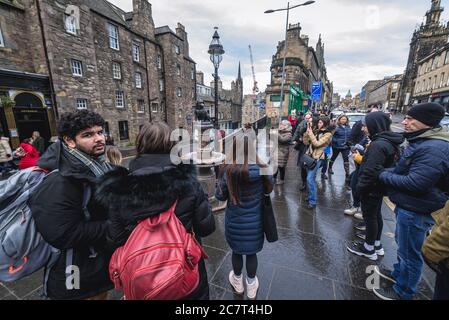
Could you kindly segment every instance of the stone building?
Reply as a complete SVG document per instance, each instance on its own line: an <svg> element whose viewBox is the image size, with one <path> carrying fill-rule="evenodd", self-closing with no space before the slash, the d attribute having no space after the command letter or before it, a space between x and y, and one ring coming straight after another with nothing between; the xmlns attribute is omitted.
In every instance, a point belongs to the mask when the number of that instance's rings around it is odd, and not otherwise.
<svg viewBox="0 0 449 320"><path fill-rule="evenodd" d="M426 14L426 22L414 31L410 45L410 52L406 69L401 86L402 88L399 101L399 109L404 112L411 104L411 98L416 82L418 67L418 62L428 56L433 51L444 46L448 42L449 32L449 25L443 25L440 21L441 15L444 9L441 5L441 0L431 0L431 9Z"/></svg>
<svg viewBox="0 0 449 320"><path fill-rule="evenodd" d="M339 108L340 104L341 98L340 94L336 93L335 92L332 96L332 108Z"/></svg>
<svg viewBox="0 0 449 320"><path fill-rule="evenodd" d="M413 104L425 102L436 102L442 104L449 113L449 44L446 45L432 53L428 56L418 62L418 70L415 88L413 94Z"/></svg>
<svg viewBox="0 0 449 320"><path fill-rule="evenodd" d="M146 121L157 119L165 121L172 127L187 127L192 117L192 107L195 101L195 63L189 56L189 44L184 26L179 24L174 33L169 27L154 28L151 4L145 0L133 0L133 12L125 12L105 0L23 0L5 1L0 2L0 17L16 17L9 22L0 22L5 47L1 51L0 70L16 73L17 82L27 83L27 77L39 78L41 83L46 76L48 85L39 92L13 86L2 77L0 81L0 91L17 102L13 109L14 117L4 107L3 125L23 139L36 127L35 120L21 121L33 118L27 114L46 109L46 118L42 123L43 136L48 139L51 135L55 135L55 119L63 113L81 109L88 109L100 113L107 122L105 131L111 135L119 146L133 145L140 126ZM27 108L30 104L22 97L15 96L18 91L41 98L42 106L31 104L32 109ZM23 30L27 29L27 38L23 39ZM33 75L23 75L24 71ZM20 111L23 115L15 115ZM28 22L23 26L23 20Z"/></svg>
<svg viewBox="0 0 449 320"><path fill-rule="evenodd" d="M341 102L341 106L346 109L348 110L353 106L354 100L353 102L353 97L351 91L352 90L349 90L345 97Z"/></svg>
<svg viewBox="0 0 449 320"><path fill-rule="evenodd" d="M313 82L322 82L322 92L321 103L314 106L318 108L332 101L332 93L331 85L328 79L324 59L324 46L320 37L315 48L309 46L309 36L301 34L301 27L299 23L297 24L290 24L287 33L287 52L285 52L286 43L285 40L278 43L276 54L273 56L271 68L271 82L266 91L267 96L266 100L267 116L271 118L275 118L279 117L286 118L288 114L291 86L297 87L297 91L302 91L303 107L306 109L313 106L310 99L311 91ZM282 69L284 57L286 57L285 79L284 92L283 110L279 110L280 103L282 76Z"/></svg>
<svg viewBox="0 0 449 320"><path fill-rule="evenodd" d="M396 75L391 77L387 77L371 90L369 94L368 105L369 107L373 106L377 106L380 110L385 111L396 110L398 106L399 100L399 95L401 83L402 83L403 75Z"/></svg>
<svg viewBox="0 0 449 320"><path fill-rule="evenodd" d="M243 80L241 76L241 69L239 64L238 74L236 80L231 82L231 90L224 89L220 78L218 82L218 121L220 129L236 129L242 126L243 87ZM213 121L215 118L215 82L211 81L210 86L204 85L204 73L200 71L196 73L197 102L203 102L206 110Z"/></svg>
<svg viewBox="0 0 449 320"><path fill-rule="evenodd" d="M243 107L242 124L244 125L248 123L254 123L259 120L265 116L265 93L259 93L256 95L251 94L244 96Z"/></svg>
<svg viewBox="0 0 449 320"><path fill-rule="evenodd" d="M368 102L370 98L370 92L378 85L383 81L381 80L370 80L363 86L360 95L360 108L364 110L367 110L369 106Z"/></svg>

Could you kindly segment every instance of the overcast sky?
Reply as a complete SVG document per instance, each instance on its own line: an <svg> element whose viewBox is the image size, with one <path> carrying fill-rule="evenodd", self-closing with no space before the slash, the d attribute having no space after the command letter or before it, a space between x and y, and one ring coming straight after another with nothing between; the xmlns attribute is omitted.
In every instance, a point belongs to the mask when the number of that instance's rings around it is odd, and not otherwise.
<svg viewBox="0 0 449 320"><path fill-rule="evenodd" d="M368 80L381 79L386 76L403 73L407 61L410 41L414 29L424 21L425 12L431 7L431 0L316 0L316 3L310 6L296 8L290 12L290 23L301 23L303 33L310 37L309 45L315 47L320 32L325 46L325 57L329 78L334 84L334 91L346 96L349 89L355 95ZM262 92L270 82L270 68L272 57L276 51L277 42L285 38L286 13L282 12L264 14L265 10L286 7L288 1L270 0L231 0L221 1L199 0L150 0L153 10L153 17L156 27L167 25L174 31L178 22L186 26L190 45L190 54L197 64L197 70L204 71L207 84L212 80L213 67L210 61L207 52L215 26L219 27L219 34L226 53L219 71L225 88L230 88L230 83L237 75L239 61L241 61L245 95L252 92L252 73L248 45L251 44L254 56L256 77ZM126 11L132 11L132 0L108 0ZM291 5L302 3L306 0L291 1ZM444 12L441 20L447 20L448 12ZM442 0L442 6L449 4L449 0Z"/></svg>

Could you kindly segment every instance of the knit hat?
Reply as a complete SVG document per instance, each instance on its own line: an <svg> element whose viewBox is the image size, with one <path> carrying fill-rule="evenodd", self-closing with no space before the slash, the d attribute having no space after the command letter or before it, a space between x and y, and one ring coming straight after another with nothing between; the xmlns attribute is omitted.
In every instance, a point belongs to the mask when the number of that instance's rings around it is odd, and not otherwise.
<svg viewBox="0 0 449 320"><path fill-rule="evenodd" d="M445 115L445 110L440 104L436 103L421 103L423 104L418 104L414 106L408 111L407 115L421 122L426 125L433 127L437 127Z"/></svg>

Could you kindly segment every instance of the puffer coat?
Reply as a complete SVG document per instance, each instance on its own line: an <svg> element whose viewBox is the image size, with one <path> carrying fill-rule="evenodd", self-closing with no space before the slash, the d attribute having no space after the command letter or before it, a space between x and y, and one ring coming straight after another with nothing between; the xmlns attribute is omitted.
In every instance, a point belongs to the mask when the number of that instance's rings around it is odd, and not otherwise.
<svg viewBox="0 0 449 320"><path fill-rule="evenodd" d="M240 203L236 204L233 203L229 194L229 190L228 183L225 171L220 181L215 195L218 200L223 201L228 200L225 218L225 236L228 243L234 253L245 255L250 255L258 253L262 250L264 242L264 235L262 225L262 201L264 194L272 193L273 185L273 180L271 176L261 176L260 167L256 165L249 165L249 180L248 185L242 187L239 194L240 198Z"/></svg>
<svg viewBox="0 0 449 320"><path fill-rule="evenodd" d="M279 144L278 145L278 166L281 167L286 167L288 161L290 149L290 144L292 140L292 134L291 130L281 131L280 129L278 139Z"/></svg>

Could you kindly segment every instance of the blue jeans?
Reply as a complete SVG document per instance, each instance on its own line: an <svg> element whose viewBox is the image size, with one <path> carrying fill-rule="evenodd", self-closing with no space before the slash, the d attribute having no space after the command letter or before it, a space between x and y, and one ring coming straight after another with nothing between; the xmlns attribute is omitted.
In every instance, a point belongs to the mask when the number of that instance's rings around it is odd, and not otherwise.
<svg viewBox="0 0 449 320"><path fill-rule="evenodd" d="M403 299L411 300L417 291L417 287L421 278L424 262L422 254L422 248L427 232L432 228L434 221L431 215L422 215L397 207L395 211L397 220L395 239L398 246L398 250L397 254L398 262L394 265L393 278L397 281L393 288L395 292Z"/></svg>
<svg viewBox="0 0 449 320"><path fill-rule="evenodd" d="M307 182L308 186L309 194L308 200L310 205L316 206L317 202L317 191L316 178L318 170L320 169L323 164L323 160L319 160L318 162L317 160L317 164L313 170L307 170Z"/></svg>

